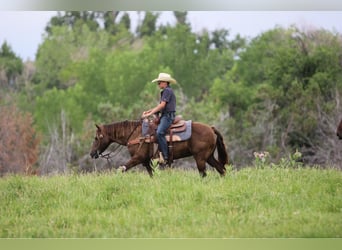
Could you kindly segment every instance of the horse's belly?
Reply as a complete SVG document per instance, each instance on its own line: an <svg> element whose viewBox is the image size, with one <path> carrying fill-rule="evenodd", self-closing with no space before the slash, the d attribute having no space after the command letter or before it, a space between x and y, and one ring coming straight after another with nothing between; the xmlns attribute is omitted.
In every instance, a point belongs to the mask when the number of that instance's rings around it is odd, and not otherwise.
<svg viewBox="0 0 342 250"><path fill-rule="evenodd" d="M187 157L192 155L187 141L183 142L177 142L173 143L173 149L172 147L173 152L173 156L175 160L176 159Z"/></svg>

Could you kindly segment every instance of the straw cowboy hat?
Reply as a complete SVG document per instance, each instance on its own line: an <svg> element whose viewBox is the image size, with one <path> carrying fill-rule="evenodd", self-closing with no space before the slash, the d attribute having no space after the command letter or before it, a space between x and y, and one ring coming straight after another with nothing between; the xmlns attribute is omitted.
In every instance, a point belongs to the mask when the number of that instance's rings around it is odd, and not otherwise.
<svg viewBox="0 0 342 250"><path fill-rule="evenodd" d="M170 74L164 73L159 73L158 78L154 79L152 82L152 83L156 82L163 81L171 83L176 83L176 80L173 78L172 78Z"/></svg>

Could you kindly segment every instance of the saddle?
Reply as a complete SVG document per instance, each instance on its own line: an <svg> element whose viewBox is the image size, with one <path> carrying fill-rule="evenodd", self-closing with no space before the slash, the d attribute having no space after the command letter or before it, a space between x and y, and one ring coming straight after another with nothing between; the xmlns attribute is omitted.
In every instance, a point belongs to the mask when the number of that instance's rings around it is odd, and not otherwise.
<svg viewBox="0 0 342 250"><path fill-rule="evenodd" d="M142 137L137 138L132 140L128 142L128 145L138 144L143 145L141 144L145 142L150 144L150 157L152 158L155 150L153 150L154 144L158 143L156 137L156 132L159 122L159 117L155 117L150 120L146 119L143 121L142 128ZM170 163L172 163L173 159L173 141L182 141L181 137L174 134L185 132L187 128L187 122L179 115L177 115L172 123L168 129L165 137L168 143Z"/></svg>
<svg viewBox="0 0 342 250"><path fill-rule="evenodd" d="M183 132L186 130L186 121L182 119L183 118L179 115L177 115L174 120L173 122L168 129L166 134L166 138L168 142L171 140L172 140L172 136L174 133L178 133ZM159 118L155 118L148 122L147 136L148 135L151 139L150 143L151 142L156 143L156 138L155 136L156 132L159 122Z"/></svg>
<svg viewBox="0 0 342 250"><path fill-rule="evenodd" d="M177 116L176 116L173 122L167 131L168 133L169 134L173 132L173 133L182 132L186 130L186 124L185 119L184 121L180 115L179 115Z"/></svg>

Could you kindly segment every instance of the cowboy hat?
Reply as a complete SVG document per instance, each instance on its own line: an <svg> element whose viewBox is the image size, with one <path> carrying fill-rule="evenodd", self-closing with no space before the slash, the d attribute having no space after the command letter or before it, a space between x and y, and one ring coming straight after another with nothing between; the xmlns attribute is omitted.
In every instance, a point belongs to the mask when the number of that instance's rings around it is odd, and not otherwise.
<svg viewBox="0 0 342 250"><path fill-rule="evenodd" d="M153 83L156 82L163 81L171 83L176 83L176 80L173 78L172 78L170 74L164 73L159 73L158 78L157 78L152 81Z"/></svg>

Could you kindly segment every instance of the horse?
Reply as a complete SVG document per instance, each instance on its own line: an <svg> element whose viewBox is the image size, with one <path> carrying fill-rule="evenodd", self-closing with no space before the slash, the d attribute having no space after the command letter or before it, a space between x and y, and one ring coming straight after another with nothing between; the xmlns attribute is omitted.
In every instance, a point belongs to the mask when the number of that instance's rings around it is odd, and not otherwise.
<svg viewBox="0 0 342 250"><path fill-rule="evenodd" d="M112 143L116 143L127 147L131 157L120 169L124 172L141 163L146 169L149 175L152 177L154 171L151 165L152 156L151 149L152 142L146 142L145 140L141 140L142 122L141 120L127 120L125 121L115 122L111 124L95 125L97 129L95 137L91 147L90 156L95 159L99 157L107 148ZM223 177L226 173L225 165L228 164L228 156L223 138L220 132L214 127L198 122L192 122L191 125L192 133L189 139L184 141L177 141L173 142L173 159L178 159L190 156L193 156L196 162L199 173L203 177L207 176L206 169L206 163L216 169L218 173ZM214 153L217 148L217 152L218 160L215 160ZM140 143L129 143L133 141L140 140Z"/></svg>
<svg viewBox="0 0 342 250"><path fill-rule="evenodd" d="M342 139L342 118L337 128L336 134L341 141Z"/></svg>

